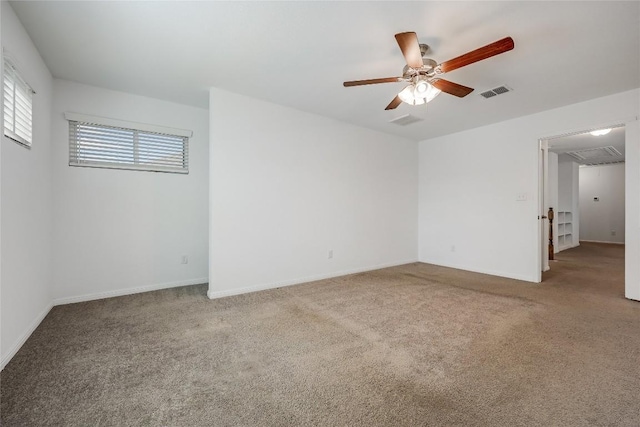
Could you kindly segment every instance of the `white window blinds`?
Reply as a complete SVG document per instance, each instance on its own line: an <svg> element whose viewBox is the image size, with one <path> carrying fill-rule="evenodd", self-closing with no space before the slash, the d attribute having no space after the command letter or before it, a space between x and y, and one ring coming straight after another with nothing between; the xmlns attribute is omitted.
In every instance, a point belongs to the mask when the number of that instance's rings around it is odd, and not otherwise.
<svg viewBox="0 0 640 427"><path fill-rule="evenodd" d="M33 91L20 75L13 64L7 58L3 58L4 66L3 90L4 94L4 134L8 137L26 146L30 147L32 142L32 99Z"/></svg>
<svg viewBox="0 0 640 427"><path fill-rule="evenodd" d="M70 120L69 125L69 139L70 145L69 166L77 166L128 169L163 172L188 173L188 137L128 128Z"/></svg>

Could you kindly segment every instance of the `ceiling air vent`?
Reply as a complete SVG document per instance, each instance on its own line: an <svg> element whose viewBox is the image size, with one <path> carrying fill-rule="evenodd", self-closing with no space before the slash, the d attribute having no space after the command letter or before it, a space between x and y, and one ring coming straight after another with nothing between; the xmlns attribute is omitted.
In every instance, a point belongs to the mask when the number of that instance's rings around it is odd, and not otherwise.
<svg viewBox="0 0 640 427"><path fill-rule="evenodd" d="M624 160L621 160L617 161L609 161L594 163L587 163L580 166L597 166L608 165L625 163L625 161Z"/></svg>
<svg viewBox="0 0 640 427"><path fill-rule="evenodd" d="M481 93L482 94L479 94L485 98L489 98L502 94L512 91L513 90L508 87L503 85L503 86L498 87Z"/></svg>
<svg viewBox="0 0 640 427"><path fill-rule="evenodd" d="M423 121L424 120L420 118L409 114L406 114L393 119L388 122L391 123L401 126L405 126L419 121Z"/></svg>
<svg viewBox="0 0 640 427"><path fill-rule="evenodd" d="M622 155L617 149L612 146L608 146L606 147L602 147L582 150L569 152L565 153L577 159L582 161L587 160L608 158L617 157L621 157Z"/></svg>

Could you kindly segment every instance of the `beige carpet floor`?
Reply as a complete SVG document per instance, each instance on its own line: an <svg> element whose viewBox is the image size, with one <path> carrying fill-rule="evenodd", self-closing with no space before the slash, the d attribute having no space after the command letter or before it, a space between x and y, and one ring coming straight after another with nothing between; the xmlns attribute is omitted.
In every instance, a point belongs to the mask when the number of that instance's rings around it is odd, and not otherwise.
<svg viewBox="0 0 640 427"><path fill-rule="evenodd" d="M533 284L418 263L273 290L209 301L206 296L206 286L200 285L55 307L1 374L1 422L3 426L297 426L316 425L339 426L640 426L640 303L623 299L623 246L585 244L560 254L542 284Z"/></svg>

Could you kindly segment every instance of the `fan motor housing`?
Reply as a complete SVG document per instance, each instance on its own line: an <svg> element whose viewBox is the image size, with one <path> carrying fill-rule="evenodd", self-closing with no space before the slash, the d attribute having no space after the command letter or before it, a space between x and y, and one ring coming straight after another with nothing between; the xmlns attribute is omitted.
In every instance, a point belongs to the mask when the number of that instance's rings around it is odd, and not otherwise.
<svg viewBox="0 0 640 427"><path fill-rule="evenodd" d="M433 71L437 65L437 63L435 60L428 58L423 58L423 66L420 70L416 70L412 68L407 65L404 66L402 75L406 78L409 78L413 76L417 73L429 75L433 74Z"/></svg>

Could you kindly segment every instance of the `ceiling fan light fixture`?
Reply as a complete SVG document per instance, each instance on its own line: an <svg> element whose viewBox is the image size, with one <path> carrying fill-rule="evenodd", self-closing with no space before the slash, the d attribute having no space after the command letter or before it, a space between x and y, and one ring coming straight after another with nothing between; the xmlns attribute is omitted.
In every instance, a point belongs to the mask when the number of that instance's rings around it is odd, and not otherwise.
<svg viewBox="0 0 640 427"><path fill-rule="evenodd" d="M398 92L398 97L404 102L410 105L421 105L425 103L425 99L420 97L416 97L415 93L416 91L416 86L413 84L411 84L406 87L399 93Z"/></svg>
<svg viewBox="0 0 640 427"><path fill-rule="evenodd" d="M425 82L427 87L426 86L426 91L421 95L425 100L427 103L431 101L437 96L441 93L441 90L435 87L431 84L427 82Z"/></svg>
<svg viewBox="0 0 640 427"><path fill-rule="evenodd" d="M603 129L592 131L590 133L591 135L596 136L600 136L608 134L612 129L610 128L606 128L608 129Z"/></svg>
<svg viewBox="0 0 640 427"><path fill-rule="evenodd" d="M397 96L404 102L410 105L421 105L429 102L442 92L441 91L425 80L421 80L416 83L413 83L404 88Z"/></svg>
<svg viewBox="0 0 640 427"><path fill-rule="evenodd" d="M429 90L429 84L426 80L421 80L416 83L415 88L415 92L414 92L416 97L426 98L427 91Z"/></svg>
<svg viewBox="0 0 640 427"><path fill-rule="evenodd" d="M406 63L403 69L401 77L392 77L351 81L344 81L343 86L347 87L392 82L408 82L409 86L405 87L387 106L384 110L392 110L398 107L402 102L412 105L418 105L430 102L442 92L461 98L470 94L474 89L438 77L446 73L492 57L514 49L515 44L511 37L507 37L474 50L439 64L432 59L424 57L428 49L428 45L420 44L416 32L403 32L394 35Z"/></svg>

